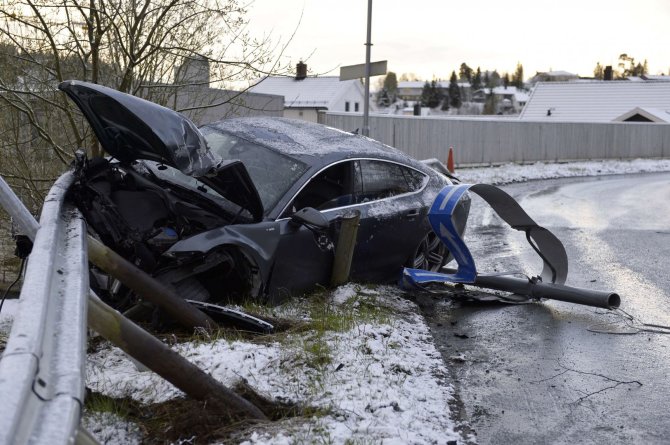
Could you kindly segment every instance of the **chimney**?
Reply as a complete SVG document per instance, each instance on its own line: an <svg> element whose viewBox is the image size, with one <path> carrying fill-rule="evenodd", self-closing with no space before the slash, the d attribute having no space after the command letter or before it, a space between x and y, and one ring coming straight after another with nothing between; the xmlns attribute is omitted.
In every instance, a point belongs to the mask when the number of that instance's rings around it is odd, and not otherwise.
<svg viewBox="0 0 670 445"><path fill-rule="evenodd" d="M603 80L608 81L614 80L613 79L613 70L611 65L609 65L605 67L604 72L604 76Z"/></svg>
<svg viewBox="0 0 670 445"><path fill-rule="evenodd" d="M307 65L301 61L296 65L296 73L295 80L302 80L306 78L307 76Z"/></svg>

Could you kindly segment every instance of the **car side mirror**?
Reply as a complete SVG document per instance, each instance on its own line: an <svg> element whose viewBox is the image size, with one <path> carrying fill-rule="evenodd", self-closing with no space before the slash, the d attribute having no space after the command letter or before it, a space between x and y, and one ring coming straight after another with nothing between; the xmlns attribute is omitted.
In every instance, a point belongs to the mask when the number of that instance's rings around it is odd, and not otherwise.
<svg viewBox="0 0 670 445"><path fill-rule="evenodd" d="M302 209L295 212L290 218L291 222L297 225L304 225L320 229L327 229L330 225L330 221L319 211L311 207L306 207Z"/></svg>

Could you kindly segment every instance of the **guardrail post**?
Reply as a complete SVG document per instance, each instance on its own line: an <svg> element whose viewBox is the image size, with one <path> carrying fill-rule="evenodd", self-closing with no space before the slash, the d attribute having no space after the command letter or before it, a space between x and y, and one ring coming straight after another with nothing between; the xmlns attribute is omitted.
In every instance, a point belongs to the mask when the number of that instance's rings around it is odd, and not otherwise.
<svg viewBox="0 0 670 445"><path fill-rule="evenodd" d="M258 420L267 420L266 416L255 406L226 387L171 349L162 342L142 329L100 300L92 291L89 295L88 316L89 326L98 333L191 397L197 400L208 400L214 403L232 417L243 417Z"/></svg>
<svg viewBox="0 0 670 445"><path fill-rule="evenodd" d="M331 286L337 286L346 283L349 279L351 264L355 248L357 237L357 233L360 220L360 210L354 210L341 216L341 224L340 231L336 248L331 278Z"/></svg>

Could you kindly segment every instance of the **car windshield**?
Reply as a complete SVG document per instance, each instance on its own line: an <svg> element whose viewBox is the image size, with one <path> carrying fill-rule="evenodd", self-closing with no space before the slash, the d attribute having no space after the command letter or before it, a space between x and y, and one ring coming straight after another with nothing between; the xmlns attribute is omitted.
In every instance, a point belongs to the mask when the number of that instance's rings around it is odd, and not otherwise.
<svg viewBox="0 0 670 445"><path fill-rule="evenodd" d="M210 149L216 154L227 160L240 160L245 166L260 196L263 206L267 210L271 210L295 182L307 169L306 164L272 150L264 146L258 145L211 127L203 127L199 130L204 136Z"/></svg>

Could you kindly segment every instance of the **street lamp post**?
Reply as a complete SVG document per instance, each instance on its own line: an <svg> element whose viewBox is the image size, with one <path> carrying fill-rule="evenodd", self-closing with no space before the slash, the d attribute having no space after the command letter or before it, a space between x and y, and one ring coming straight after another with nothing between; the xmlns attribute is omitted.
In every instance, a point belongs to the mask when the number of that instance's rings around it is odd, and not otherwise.
<svg viewBox="0 0 670 445"><path fill-rule="evenodd" d="M363 118L363 125L362 134L365 136L369 136L369 106L370 84L370 75L371 43L371 28L372 6L372 0L368 0L367 29L366 53L365 72L365 90Z"/></svg>

